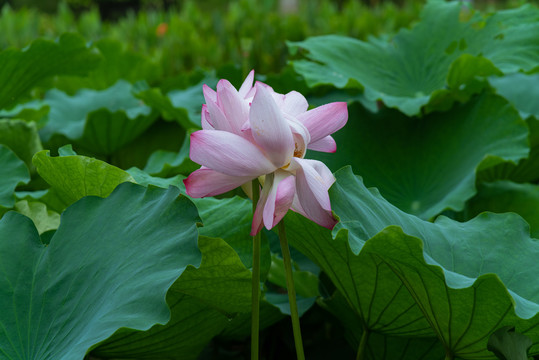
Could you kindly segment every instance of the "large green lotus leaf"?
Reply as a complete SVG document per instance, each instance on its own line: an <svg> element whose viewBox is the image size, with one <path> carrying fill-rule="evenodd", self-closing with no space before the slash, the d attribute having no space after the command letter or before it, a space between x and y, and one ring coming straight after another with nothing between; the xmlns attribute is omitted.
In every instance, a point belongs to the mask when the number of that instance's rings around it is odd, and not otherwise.
<svg viewBox="0 0 539 360"><path fill-rule="evenodd" d="M14 194L16 186L22 183L27 183L30 179L28 169L24 162L16 156L14 152L9 148L0 144L0 169L2 169L2 176L0 176L0 208L11 208L15 202Z"/></svg>
<svg viewBox="0 0 539 360"><path fill-rule="evenodd" d="M128 330L120 330L92 351L92 355L105 358L118 359L165 359L196 360L201 352L213 337L219 334L229 324L229 319L220 311L209 306L197 298L186 295L176 291L172 288L167 294L167 302L171 310L171 320L165 325L156 325L144 332Z"/></svg>
<svg viewBox="0 0 539 360"><path fill-rule="evenodd" d="M539 299L536 278L539 243L530 237L528 224L518 215L485 213L466 223L460 223L443 216L438 217L434 224L401 211L382 198L376 189L367 189L348 167L336 173L337 181L330 191L333 209L341 221L337 226L335 240L327 230L317 228L299 215L288 216L288 227L292 243L321 266L344 296L355 312L361 316L370 330L392 335L398 330L404 335L405 330L415 328L411 320L396 329L397 324L407 318L412 319L420 313L415 325L426 324L453 354L464 359L488 358L493 356L486 350L488 338L493 331L505 325L514 325L518 332L530 337L535 343L539 336ZM533 345L531 353L539 353L539 345Z"/></svg>
<svg viewBox="0 0 539 360"><path fill-rule="evenodd" d="M332 238L331 231L317 226L297 213L289 213L286 218L287 231L291 245L301 251L322 268L345 298L355 312L360 315L368 329L372 331L394 336L432 336L433 332L426 319L405 287L392 270L376 257L358 256L351 249L351 245L357 253L361 244L356 244L353 237L349 240L344 230L338 233L336 239ZM335 212L336 202L333 198L332 204ZM367 208L372 204L360 203ZM342 216L341 221L346 221Z"/></svg>
<svg viewBox="0 0 539 360"><path fill-rule="evenodd" d="M453 246L453 251L444 254L445 263L443 267L428 255L428 248L433 249L435 244L423 243L420 239L404 234L399 227L389 227L366 243L362 250L368 256L380 257L400 278L412 295L446 348L456 357L466 359L482 359L495 357L487 350L488 337L497 329L507 325L516 326L520 332L534 339L539 338L539 308L536 288L534 281L537 269L530 270L536 263L535 259L539 250L535 240L526 235L527 226L518 216L496 217L486 214L475 221L485 223L480 226L481 235L476 229L473 234L478 241L455 241L447 246ZM493 241L479 236L489 232L487 228L497 227L496 234L501 234ZM510 245L518 250L508 250L508 246L502 242L508 238L513 240ZM501 230L505 230L511 234L502 234ZM508 264L507 258L515 259ZM537 346L533 352L538 353ZM520 222L518 227L515 222Z"/></svg>
<svg viewBox="0 0 539 360"><path fill-rule="evenodd" d="M252 268L252 238L250 234L252 219L252 202L247 199L236 196L232 198L226 198L220 199L212 198L192 199L197 207L204 226L199 229L201 235L212 237L219 237L225 240L229 245L233 247L244 265L248 268ZM266 236L262 236L261 243L261 278L264 279L271 265L271 257L269 243Z"/></svg>
<svg viewBox="0 0 539 360"><path fill-rule="evenodd" d="M252 238L250 234L252 218L252 202L247 199L236 196L235 197L219 199L211 197L193 200L197 207L204 225L199 230L201 235L213 237L220 237L227 240L235 249L242 259L243 263L248 267L252 267Z"/></svg>
<svg viewBox="0 0 539 360"><path fill-rule="evenodd" d="M157 113L138 99L132 94L139 89L139 85L136 90L134 86L124 80L120 80L106 90L95 90L83 89L77 92L73 97L59 90L55 89L48 91L45 97L45 102L50 106L49 119L45 127L40 130L40 135L44 141L49 141L54 134L59 134L78 142L85 148L97 153L107 155L112 153L127 144L145 131L157 119ZM140 87L144 87L141 83Z"/></svg>
<svg viewBox="0 0 539 360"><path fill-rule="evenodd" d="M447 209L461 210L467 200L475 194L475 183L476 171L496 165L504 160L515 162L528 156L528 130L525 123L514 109L503 98L490 94L484 94L465 104L458 104L450 112L430 114L422 118L409 118L394 110L384 109L373 115L356 104L350 107L350 117L345 129L334 134L339 150L334 154L311 152L307 156L323 160L333 171L350 163L356 172L363 176L368 186L376 186L387 200L406 212L428 219Z"/></svg>
<svg viewBox="0 0 539 360"><path fill-rule="evenodd" d="M103 90L115 84L118 80L122 79L132 83L142 80L150 82L157 80L160 76L161 68L147 56L141 53L136 53L126 49L126 43L111 39L101 39L93 43L95 47L103 57L103 59L97 68L90 72L89 76L82 78L66 77L62 77L55 82L55 87L72 94L82 88Z"/></svg>
<svg viewBox="0 0 539 360"><path fill-rule="evenodd" d="M62 215L61 224L47 247L41 243L36 229L30 219L14 212L8 212L0 222L0 253L3 270L0 279L0 303L3 309L1 313L0 348L5 359L70 359L81 359L90 347L107 338L122 327L144 330L157 323L166 323L171 316L165 300L166 292L189 264L200 264L200 254L196 245L198 216L195 206L174 187L167 190L128 183L120 186L107 198L86 197L69 207Z"/></svg>
<svg viewBox="0 0 539 360"><path fill-rule="evenodd" d="M499 359L524 360L528 360L528 349L532 346L532 341L526 336L514 331L514 328L510 326L501 328L494 332L489 339L488 346L489 351L493 351Z"/></svg>
<svg viewBox="0 0 539 360"><path fill-rule="evenodd" d="M57 229L60 224L60 214L48 209L44 203L33 201L22 200L15 203L14 210L30 218L34 223L39 234L41 234L48 231Z"/></svg>
<svg viewBox="0 0 539 360"><path fill-rule="evenodd" d="M3 144L10 148L17 156L25 162L29 169L34 169L32 162L32 156L37 152L43 149L37 130L35 123L31 122L29 123L22 120L14 120L0 119L0 144Z"/></svg>
<svg viewBox="0 0 539 360"><path fill-rule="evenodd" d="M55 42L41 39L35 40L30 46L23 50L8 49L0 52L0 82L2 86L0 90L0 109L10 108L14 106L21 97L43 80L58 75L86 75L91 70L98 66L101 56L88 48L84 40L80 35L70 34L64 34Z"/></svg>
<svg viewBox="0 0 539 360"><path fill-rule="evenodd" d="M490 84L496 89L497 93L509 100L519 111L524 119L525 118L531 115L539 118L539 89L539 73L530 74L518 73L510 74L501 77L493 77L489 78Z"/></svg>
<svg viewBox="0 0 539 360"><path fill-rule="evenodd" d="M247 269L234 249L223 240L219 238L212 238L200 235L198 244L202 254L202 261L199 268L190 266L184 272L173 288L178 291L198 298L204 302L227 313L246 312L251 312L251 271Z"/></svg>
<svg viewBox="0 0 539 360"><path fill-rule="evenodd" d="M151 185L163 188L167 188L172 185L180 189L185 194L185 187L183 181L185 177L181 175L177 175L173 177L169 178L154 177L150 175L144 171L134 167L125 171L132 176L136 183L145 186Z"/></svg>
<svg viewBox="0 0 539 360"><path fill-rule="evenodd" d="M38 129L42 128L48 120L49 107L42 99L36 99L31 101L20 103L8 110L0 110L0 119L14 119L23 120L26 122L33 122Z"/></svg>
<svg viewBox="0 0 539 360"><path fill-rule="evenodd" d="M530 226L530 230L532 237L539 239L539 187L534 184L521 184L505 180L488 183L482 183L478 188L478 193L468 202L465 214L470 218L474 217L478 214L485 211L490 211L498 213L511 212L515 212L524 218Z"/></svg>
<svg viewBox="0 0 539 360"><path fill-rule="evenodd" d="M528 158L521 161L517 165L510 163L504 163L483 171L478 174L478 182L494 181L500 179L508 179L519 182L536 182L539 178L539 119L539 100L539 74L530 74L516 73L507 75L503 77L491 77L489 81L499 94L504 97L516 107L522 117L526 118L530 133L529 139L530 143L530 153Z"/></svg>
<svg viewBox="0 0 539 360"><path fill-rule="evenodd" d="M304 76L309 85L332 84L338 87L354 86L351 82L358 82L364 87L367 98L371 100L381 99L387 106L396 108L408 115L420 114L422 107L432 101L433 107L445 108L452 102L451 95L458 99L464 93L472 93L477 90L464 89L468 86L476 87L472 80L477 76L516 72L521 69L529 70L539 65L539 9L529 5L510 10L504 10L485 17L469 9L469 4L432 0L427 3L422 13L421 20L412 30L403 29L389 41L374 39L365 42L350 38L333 35L309 38L305 41L289 44L294 52L298 47L307 50L309 60L294 61L295 70ZM441 101L443 96L449 96L449 101Z"/></svg>
<svg viewBox="0 0 539 360"><path fill-rule="evenodd" d="M527 158L521 160L516 164L512 162L504 162L478 172L477 177L477 183L487 182L491 182L502 179L507 179L518 182L535 182L539 180L539 121L534 117L530 117L526 120L529 130L529 134L530 152Z"/></svg>
<svg viewBox="0 0 539 360"><path fill-rule="evenodd" d="M48 151L44 150L37 153L33 158L33 162L39 174L51 187L48 193L42 200L52 209L60 212L68 206L85 196L93 195L95 196L106 197L121 183L134 180L130 174L123 170L97 159L79 155L69 155L54 157L50 157Z"/></svg>
<svg viewBox="0 0 539 360"><path fill-rule="evenodd" d="M444 357L444 352L442 344L436 337L424 338L412 338L391 336L387 336L375 332L367 333L366 355L365 359L378 360L389 360L393 359L410 360L442 360ZM350 345L357 351L359 346L360 340L363 334L363 328L361 319L350 307L346 300L339 291L337 291L329 298L317 301L322 307L330 312L338 319L345 329L345 336Z"/></svg>
<svg viewBox="0 0 539 360"><path fill-rule="evenodd" d="M223 331L228 324L232 314L239 312L251 313L251 273L242 263L235 251L222 239L200 236L197 242L203 258L199 267L188 266L168 292L167 301L171 309L172 315L171 321L164 325L156 325L147 331L122 331L104 342L93 353L111 358L161 359L195 359L206 344L215 336Z"/></svg>

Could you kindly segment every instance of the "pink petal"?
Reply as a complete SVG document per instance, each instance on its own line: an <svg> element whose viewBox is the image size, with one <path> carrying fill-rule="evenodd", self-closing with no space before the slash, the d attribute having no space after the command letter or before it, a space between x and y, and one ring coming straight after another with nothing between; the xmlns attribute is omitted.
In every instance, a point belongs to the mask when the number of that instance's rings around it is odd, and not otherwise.
<svg viewBox="0 0 539 360"><path fill-rule="evenodd" d="M254 75L254 70L251 70L238 91L240 96L245 99L252 88L253 87Z"/></svg>
<svg viewBox="0 0 539 360"><path fill-rule="evenodd" d="M296 91L292 91L285 95L283 109L282 107L283 112L293 116L297 116L307 111L308 107L308 103L303 95Z"/></svg>
<svg viewBox="0 0 539 360"><path fill-rule="evenodd" d="M292 204L291 209L292 210L304 216L304 217L308 217L302 207L297 194L297 190L294 196L294 199Z"/></svg>
<svg viewBox="0 0 539 360"><path fill-rule="evenodd" d="M259 81L257 81L256 80L254 89L259 88L257 87L262 87L267 90L271 95L277 106L281 110L284 105L284 103L285 95L275 92L273 88L269 85Z"/></svg>
<svg viewBox="0 0 539 360"><path fill-rule="evenodd" d="M216 130L200 130L191 134L190 153L190 159L199 164L227 175L234 176L246 176L252 178L273 172L276 168L254 144L238 135L224 131Z"/></svg>
<svg viewBox="0 0 539 360"><path fill-rule="evenodd" d="M211 118L206 104L204 104L202 105L201 116L201 121L202 129L207 130L214 130L214 128L211 122Z"/></svg>
<svg viewBox="0 0 539 360"><path fill-rule="evenodd" d="M332 229L337 221L332 217L330 201L328 193L328 189L335 180L329 169L322 163L318 161L294 158L294 160L299 166L296 172L296 187L297 197L299 201L300 207L295 207L299 212L303 211L305 216L322 226Z"/></svg>
<svg viewBox="0 0 539 360"><path fill-rule="evenodd" d="M268 196L270 187L267 181L268 176L266 176L266 184L267 186L263 188L254 213L253 216L251 231L250 235L255 236L259 232L260 232L263 226L263 214L265 206Z"/></svg>
<svg viewBox="0 0 539 360"><path fill-rule="evenodd" d="M260 231L263 225L269 230L279 223L291 207L295 193L295 180L293 175L287 172L278 169L275 173L267 175L265 183L253 217L251 235L254 235Z"/></svg>
<svg viewBox="0 0 539 360"><path fill-rule="evenodd" d="M295 193L295 179L291 174L284 171L277 170L274 176L273 183L270 188L266 203L264 207L263 215L264 225L268 230L274 227L286 215L292 204Z"/></svg>
<svg viewBox="0 0 539 360"><path fill-rule="evenodd" d="M307 159L296 159L299 160L297 163L301 162L300 166L308 166L312 168L319 176L318 180L322 182L325 186L326 192L331 187L336 180L333 174L329 168L322 162L317 160ZM330 208L327 209L330 210Z"/></svg>
<svg viewBox="0 0 539 360"><path fill-rule="evenodd" d="M217 95L215 91L205 84L203 84L203 93L205 100L206 103L211 103L209 102L215 103L217 100Z"/></svg>
<svg viewBox="0 0 539 360"><path fill-rule="evenodd" d="M266 155L277 168L287 165L291 161L294 151L294 142L292 132L288 123L277 106L269 90L257 83L255 96L254 96L250 110L250 123L253 137L258 145L263 148Z"/></svg>
<svg viewBox="0 0 539 360"><path fill-rule="evenodd" d="M241 134L241 129L244 123L248 121L249 117L249 105L244 99L243 100L230 82L226 80L220 80L217 85L217 96L218 100L217 103L219 107L223 112L232 131L237 134Z"/></svg>
<svg viewBox="0 0 539 360"><path fill-rule="evenodd" d="M264 87L266 89L271 91L269 92L274 92L272 87L269 85L260 81L256 81L254 87L256 88L260 87Z"/></svg>
<svg viewBox="0 0 539 360"><path fill-rule="evenodd" d="M208 168L203 167L188 175L190 176L183 181L186 187L186 191L188 195L194 198L198 198L218 195L234 189L251 180L251 177L239 177L226 175Z"/></svg>
<svg viewBox="0 0 539 360"><path fill-rule="evenodd" d="M301 123L292 117L288 116L286 119L288 120L288 123L292 131L295 145L294 156L303 158L305 154L306 150L311 138L308 129Z"/></svg>
<svg viewBox="0 0 539 360"><path fill-rule="evenodd" d="M210 102L212 101L206 103L208 112L212 122L212 124L215 130L220 130L230 132L235 132L233 128L229 122L221 108L217 104L216 102Z"/></svg>
<svg viewBox="0 0 539 360"><path fill-rule="evenodd" d="M335 140L329 135L325 137L314 142L312 142L308 145L308 149L309 149L322 152L332 153L336 152L337 148Z"/></svg>
<svg viewBox="0 0 539 360"><path fill-rule="evenodd" d="M323 105L299 115L297 118L301 122L308 128L311 136L311 142L315 142L335 132L343 127L347 123L348 115L347 106L345 102L336 102Z"/></svg>

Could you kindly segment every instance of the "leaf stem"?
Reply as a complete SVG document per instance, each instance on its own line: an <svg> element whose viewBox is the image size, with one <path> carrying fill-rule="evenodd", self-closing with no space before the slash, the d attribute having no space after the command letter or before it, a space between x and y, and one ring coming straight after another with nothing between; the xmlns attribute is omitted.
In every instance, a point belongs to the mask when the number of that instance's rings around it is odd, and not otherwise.
<svg viewBox="0 0 539 360"><path fill-rule="evenodd" d="M287 289L290 307L293 331L295 345L298 360L304 360L305 358L302 341L298 310L292 270L291 257L287 240L284 221L280 221L278 225L279 236L284 263L286 277Z"/></svg>
<svg viewBox="0 0 539 360"><path fill-rule="evenodd" d="M258 360L259 354L259 319L260 297L260 249L261 247L260 232L253 236L253 249L252 272L252 311L251 334L251 360ZM256 208L260 195L259 182L257 178L252 181L252 199L253 203L252 210L254 216Z"/></svg>
<svg viewBox="0 0 539 360"><path fill-rule="evenodd" d="M365 351L368 340L369 334L369 330L365 327L364 327L357 353L356 360L362 360L366 358L366 353Z"/></svg>

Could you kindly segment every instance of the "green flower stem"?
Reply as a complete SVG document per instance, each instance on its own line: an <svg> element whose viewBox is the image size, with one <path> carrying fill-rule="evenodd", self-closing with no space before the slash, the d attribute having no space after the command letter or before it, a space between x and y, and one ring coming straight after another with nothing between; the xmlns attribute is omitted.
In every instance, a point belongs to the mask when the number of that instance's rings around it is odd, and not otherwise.
<svg viewBox="0 0 539 360"><path fill-rule="evenodd" d="M359 346L356 358L356 360L364 360L366 357L366 346L368 341L369 333L368 329L365 328L367 327L364 327Z"/></svg>
<svg viewBox="0 0 539 360"><path fill-rule="evenodd" d="M253 236L253 249L252 272L252 315L251 338L251 360L257 360L259 356L259 319L260 297L260 246L261 248L260 232ZM260 194L259 183L258 179L254 179L252 182L252 186L253 216L254 216Z"/></svg>
<svg viewBox="0 0 539 360"><path fill-rule="evenodd" d="M305 359L301 335L300 325L294 285L291 260L290 252L286 236L284 220L278 223L278 229L286 276L287 289L290 307L293 330L294 339L298 360L303 360Z"/></svg>

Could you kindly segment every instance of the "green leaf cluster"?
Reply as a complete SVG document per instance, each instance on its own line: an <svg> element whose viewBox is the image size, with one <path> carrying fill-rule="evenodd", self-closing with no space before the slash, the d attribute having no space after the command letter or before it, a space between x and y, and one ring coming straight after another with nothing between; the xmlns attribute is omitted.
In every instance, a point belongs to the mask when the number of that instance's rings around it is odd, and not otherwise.
<svg viewBox="0 0 539 360"><path fill-rule="evenodd" d="M333 211L340 221L333 232L313 226L297 214L287 216L292 244L316 263L331 280L336 289L318 302L342 322L349 342L365 359L477 359L481 358L524 359L539 353L536 330L539 313L536 274L538 207L537 196L538 122L539 10L531 5L485 15L462 3L431 0L423 9L419 23L390 37L361 40L335 35L312 37L300 42L289 42L289 48L298 55L292 62L294 68L317 93L312 98L312 103L322 103L329 99L349 102L349 119L345 128L334 136L338 145L337 154L312 154L334 169L337 180L330 190Z"/></svg>
<svg viewBox="0 0 539 360"><path fill-rule="evenodd" d="M216 198L188 199L182 180L200 166L189 159L189 135L200 128L203 83L213 88L220 77L238 86L249 69L280 70L288 59L292 63L280 73L256 76L281 92L300 90L313 106L333 101L347 101L349 117L346 127L334 135L339 149L334 155L309 151L306 157L322 160L335 172L336 182L329 191L333 212L340 221L333 231L319 227L293 211L284 218L291 243L295 279L308 358L414 359L522 359L539 354L538 240L539 228L539 10L532 5L484 14L458 2L428 1L417 24L391 36L394 26L409 24L410 9L394 16L394 23L378 23L371 33L386 31L386 36L366 38L364 27L396 10L384 4L382 14L357 15L364 7L347 1L344 16L329 2L320 2L320 10L304 4L299 14L283 16L245 0L231 3L221 24L190 2L179 13L141 13L110 26L110 38L87 42L102 31L96 11L81 14L79 24L88 23L86 38L68 32L55 40L37 39L22 50L11 48L0 51L0 143L0 354L1 359L186 359L243 358L249 353L251 282L251 202L239 189ZM262 232L261 345L268 358L285 358L293 353L283 264L276 232ZM213 27L232 33L235 22L243 24L231 38L202 38ZM5 6L1 18L35 16L29 9L16 12ZM66 27L76 24L68 8L60 8ZM169 24L166 36L154 33L160 23ZM332 35L309 37L317 26ZM270 26L278 35L257 30ZM212 68L191 71L195 64ZM0 29L14 24L0 21Z"/></svg>

